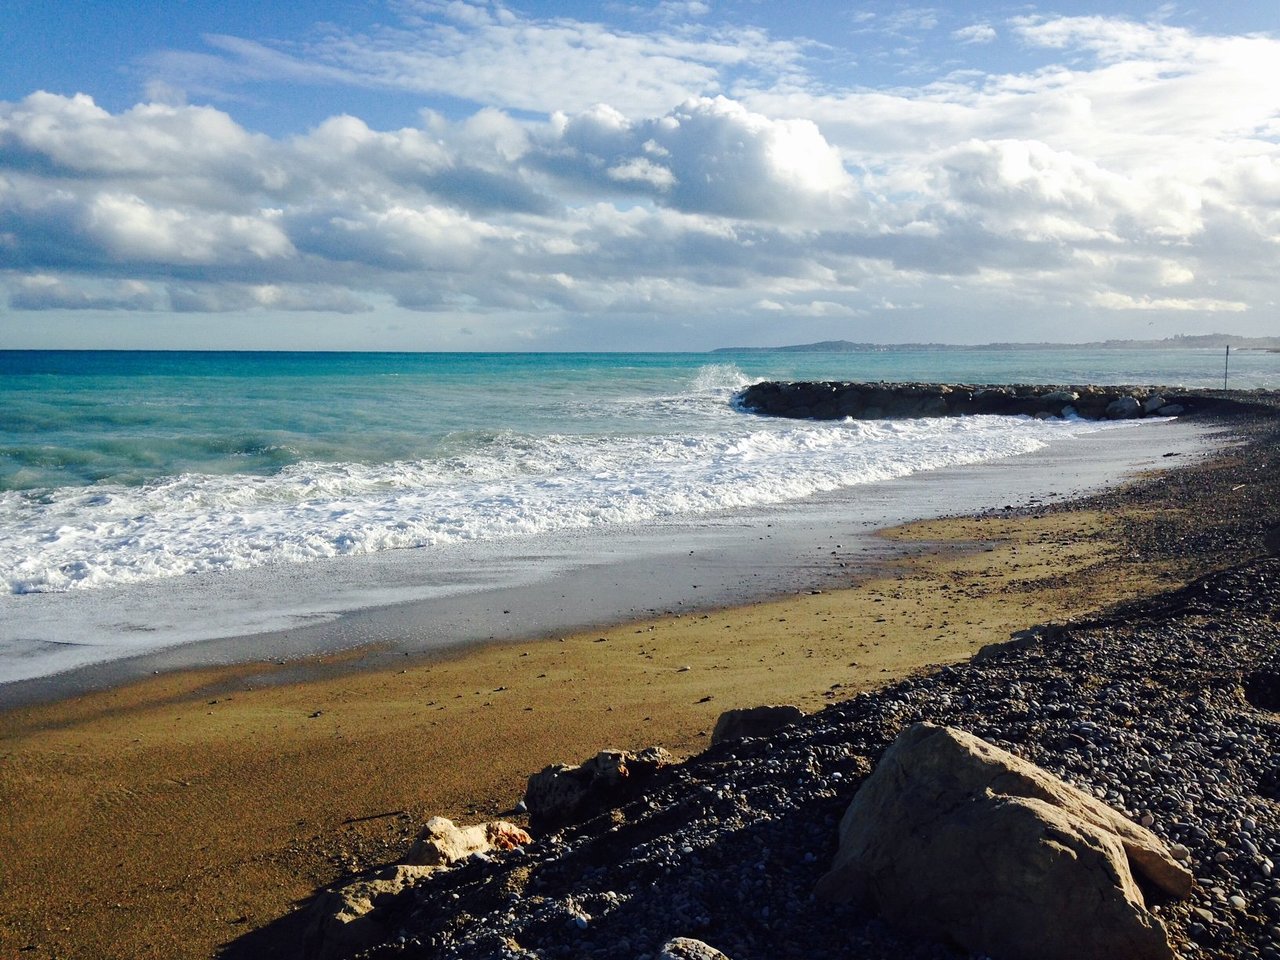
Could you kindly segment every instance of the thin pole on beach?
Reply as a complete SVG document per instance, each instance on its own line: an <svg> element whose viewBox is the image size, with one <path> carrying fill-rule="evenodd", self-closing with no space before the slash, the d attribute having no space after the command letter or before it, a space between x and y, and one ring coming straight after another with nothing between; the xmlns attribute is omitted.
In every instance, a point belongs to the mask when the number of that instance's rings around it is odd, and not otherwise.
<svg viewBox="0 0 1280 960"><path fill-rule="evenodd" d="M1224 363L1224 371L1223 386L1224 394L1228 389L1228 372L1229 368L1230 346L1227 344L1226 349Z"/></svg>

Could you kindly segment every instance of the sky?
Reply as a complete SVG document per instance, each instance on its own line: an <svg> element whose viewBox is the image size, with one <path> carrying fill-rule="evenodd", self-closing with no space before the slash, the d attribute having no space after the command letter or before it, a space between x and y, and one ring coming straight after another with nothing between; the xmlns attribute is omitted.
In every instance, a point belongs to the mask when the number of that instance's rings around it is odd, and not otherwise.
<svg viewBox="0 0 1280 960"><path fill-rule="evenodd" d="M448 0L329 0L287 5L245 0L138 0L134 2L7 0L0 8L0 348L475 350L699 350L841 339L878 342L1078 341L1201 334L1280 335L1280 8L1272 2L1188 3L771 3L760 0L510 4Z"/></svg>

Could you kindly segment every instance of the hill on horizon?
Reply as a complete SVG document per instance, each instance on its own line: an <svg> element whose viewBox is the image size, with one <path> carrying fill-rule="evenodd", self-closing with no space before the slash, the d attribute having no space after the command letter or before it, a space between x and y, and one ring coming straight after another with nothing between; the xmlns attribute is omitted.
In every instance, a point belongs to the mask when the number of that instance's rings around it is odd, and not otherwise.
<svg viewBox="0 0 1280 960"><path fill-rule="evenodd" d="M756 352L830 352L834 353L879 352L919 349L987 350L1118 349L1147 349L1172 348L1205 349L1230 347L1243 350L1280 351L1280 337L1247 337L1217 333L1201 335L1183 335L1157 340L1136 340L1116 339L1075 343L1039 342L996 342L976 345L950 344L934 342L885 344L842 340L828 340L811 343L766 347L726 347L714 349L712 353Z"/></svg>

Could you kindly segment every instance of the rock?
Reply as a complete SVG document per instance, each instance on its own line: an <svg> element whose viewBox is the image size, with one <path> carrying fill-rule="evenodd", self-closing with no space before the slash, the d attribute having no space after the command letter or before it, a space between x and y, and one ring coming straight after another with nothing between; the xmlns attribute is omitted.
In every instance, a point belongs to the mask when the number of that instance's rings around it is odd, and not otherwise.
<svg viewBox="0 0 1280 960"><path fill-rule="evenodd" d="M1111 401L1106 405L1105 414L1110 419L1127 419L1141 416L1142 408L1138 401L1133 396L1124 396Z"/></svg>
<svg viewBox="0 0 1280 960"><path fill-rule="evenodd" d="M699 940L682 937L678 937L670 940L662 947L657 955L657 960L730 960L727 956L720 951Z"/></svg>
<svg viewBox="0 0 1280 960"><path fill-rule="evenodd" d="M448 866L473 854L493 850L509 850L532 842L530 835L519 827L506 821L495 821L459 828L449 818L433 817L427 823L417 838L405 861L408 865Z"/></svg>
<svg viewBox="0 0 1280 960"><path fill-rule="evenodd" d="M799 707L792 705L764 705L752 708L734 709L723 712L717 720L711 738L711 745L736 740L764 736L803 718L804 714Z"/></svg>
<svg viewBox="0 0 1280 960"><path fill-rule="evenodd" d="M653 746L637 753L618 750L606 750L577 766L554 764L529 777L524 801L528 809L531 829L536 832L551 831L571 823L582 821L603 811L623 804L643 790L645 784L657 771L674 762L670 754L660 747Z"/></svg>
<svg viewBox="0 0 1280 960"><path fill-rule="evenodd" d="M1082 958L1125 957L1134 960L1168 960L1174 956L1162 923L1147 911L1133 872L1164 892L1185 898L1193 880L1154 834L1042 770L963 731L920 722L903 731L856 794L840 825L840 846L831 871L818 883L817 895L831 901L857 901L905 929L1007 960L1078 960Z"/></svg>
<svg viewBox="0 0 1280 960"><path fill-rule="evenodd" d="M385 914L374 908L381 907L418 881L441 868L432 866L397 865L385 868L372 875L339 888L324 891L313 903L307 929L304 935L308 948L305 955L316 960L340 960L385 941L390 936Z"/></svg>
<svg viewBox="0 0 1280 960"><path fill-rule="evenodd" d="M315 960L339 960L386 941L391 933L385 906L404 890L424 878L474 854L494 850L507 850L533 841L529 834L517 826L505 821L495 821L461 828L445 817L434 817L427 822L409 853L406 863L387 867L344 886L325 891L314 901L305 937L309 948L306 955Z"/></svg>
<svg viewBox="0 0 1280 960"><path fill-rule="evenodd" d="M1033 416L1078 416L1088 419L1140 417L1178 405L1169 403L1169 393L1149 388L1081 386L1017 385L990 386L924 383L795 382L766 381L749 386L735 396L742 410L773 416L825 419L869 419L986 414ZM1204 397L1180 391L1179 400L1196 402Z"/></svg>
<svg viewBox="0 0 1280 960"><path fill-rule="evenodd" d="M975 664L979 664L993 661L1010 652L1023 651L1036 646L1046 641L1054 641L1060 634L1061 630L1057 625L1047 624L1013 632L1008 641L996 642L983 645L971 659Z"/></svg>
<svg viewBox="0 0 1280 960"><path fill-rule="evenodd" d="M1048 404L1059 405L1063 405L1073 403L1079 399L1080 395L1077 391L1071 390L1055 390L1042 395L1040 399Z"/></svg>
<svg viewBox="0 0 1280 960"><path fill-rule="evenodd" d="M1181 404L1168 404L1157 409L1156 413L1160 416L1167 417L1179 416L1185 412L1185 407Z"/></svg>

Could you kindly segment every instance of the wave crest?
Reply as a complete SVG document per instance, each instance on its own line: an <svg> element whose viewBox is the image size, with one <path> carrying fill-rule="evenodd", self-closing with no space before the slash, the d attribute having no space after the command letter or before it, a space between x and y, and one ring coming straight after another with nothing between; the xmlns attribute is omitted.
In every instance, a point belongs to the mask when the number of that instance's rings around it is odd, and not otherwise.
<svg viewBox="0 0 1280 960"><path fill-rule="evenodd" d="M734 364L730 363L708 364L700 367L690 383L692 393L703 394L729 395L743 389L760 379L750 377Z"/></svg>

